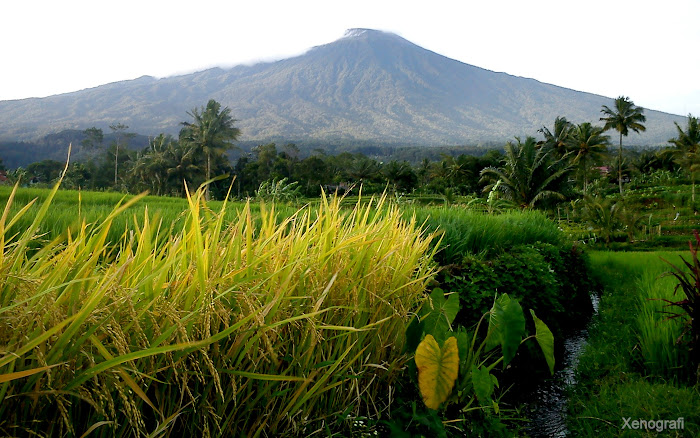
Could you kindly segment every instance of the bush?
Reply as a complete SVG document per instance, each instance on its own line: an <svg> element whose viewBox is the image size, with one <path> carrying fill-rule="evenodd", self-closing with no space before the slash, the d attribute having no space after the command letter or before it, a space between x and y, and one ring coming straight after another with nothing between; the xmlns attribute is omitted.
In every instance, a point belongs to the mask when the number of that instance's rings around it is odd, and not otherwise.
<svg viewBox="0 0 700 438"><path fill-rule="evenodd" d="M443 287L459 293L462 308L457 320L459 324L470 326L476 323L481 315L490 308L496 295L506 293L520 300L524 307L530 308L547 321L555 332L582 320L591 314L592 308L589 294L595 287L595 282L588 276L587 263L584 253L576 248L564 248L545 243L517 246L490 259L486 259L482 256L466 256L460 264L453 265L440 273L439 280L443 282Z"/></svg>

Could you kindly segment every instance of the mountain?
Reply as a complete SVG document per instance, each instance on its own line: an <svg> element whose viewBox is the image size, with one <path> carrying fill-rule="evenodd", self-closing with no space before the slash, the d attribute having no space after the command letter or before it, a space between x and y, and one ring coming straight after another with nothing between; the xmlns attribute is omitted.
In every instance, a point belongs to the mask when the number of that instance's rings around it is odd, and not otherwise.
<svg viewBox="0 0 700 438"><path fill-rule="evenodd" d="M67 129L83 129L93 126L101 127L108 133L108 125L117 122L128 124L131 131L154 136L161 132L177 134L180 122L191 119L186 113L213 98L230 108L242 133L241 140L253 142L283 141L337 144L351 142L405 145L502 144L516 136L535 135L541 126L551 126L558 115L577 123L588 121L599 123L601 105L612 105L612 98L581 92L468 65L422 48L394 34L368 29L351 29L340 40L311 49L303 55L274 62L225 69L217 68L186 75L158 79L148 76L56 96L0 102L0 140L27 140ZM626 144L650 145L662 144L675 135L674 122L685 123L683 117L646 109L647 132L642 135L631 134Z"/></svg>

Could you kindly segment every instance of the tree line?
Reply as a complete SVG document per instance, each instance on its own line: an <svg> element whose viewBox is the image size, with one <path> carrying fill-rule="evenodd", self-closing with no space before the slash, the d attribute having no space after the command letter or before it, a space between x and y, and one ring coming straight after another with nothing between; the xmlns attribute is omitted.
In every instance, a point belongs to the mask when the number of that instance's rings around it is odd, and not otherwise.
<svg viewBox="0 0 700 438"><path fill-rule="evenodd" d="M689 114L686 129L676 124L677 136L669 141L668 148L638 152L623 149L623 139L631 132L644 132L644 109L636 106L628 97L619 96L611 107L601 107L600 127L588 122L576 124L563 117L557 117L551 127L544 126L537 130L543 140L530 136L507 143L502 150L494 149L480 156L465 154L455 156L443 154L439 160L424 159L414 165L404 160L383 161L364 154L347 152L331 155L319 149L303 159L296 144L260 144L231 163L227 152L233 148L240 133L229 110L214 100L187 113L191 120L183 123L178 137L162 134L150 140L145 149L134 151L127 147L133 135L123 123L110 124L112 143L105 146L103 130L94 127L87 129L81 145L91 155L87 160L70 164L63 183L63 187L99 190L116 190L134 193L146 191L156 195L184 196L186 187L193 189L208 180L207 198L222 199L233 182L233 196L241 198L257 196L262 189L283 183L300 196L317 197L323 189L344 191L361 185L365 194L387 190L399 193L448 196L467 195L499 197L523 208L535 207L590 192L593 184L609 183L618 185L620 194L624 192L623 184L634 174L643 174L661 170L672 171L683 170L690 178L693 185L693 202L696 172L700 169L700 131L697 118ZM65 164L52 160L44 160L8 173L10 180L21 179L26 182L50 183L59 177ZM610 131L615 131L619 138L617 154L611 152Z"/></svg>

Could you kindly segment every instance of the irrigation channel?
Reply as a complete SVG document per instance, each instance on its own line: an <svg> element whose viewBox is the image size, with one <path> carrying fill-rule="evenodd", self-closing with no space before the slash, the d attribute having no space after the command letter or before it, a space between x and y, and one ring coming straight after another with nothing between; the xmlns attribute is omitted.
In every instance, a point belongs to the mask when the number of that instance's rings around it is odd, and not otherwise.
<svg viewBox="0 0 700 438"><path fill-rule="evenodd" d="M530 422L526 430L527 434L532 437L566 437L569 433L566 424L566 416L567 404L566 391L567 387L576 383L576 369L579 357L587 343L589 327L598 312L599 296L591 295L593 314L584 327L570 330L564 338L561 344L564 350L557 358L562 363L555 372L554 376L541 382L526 396L524 400L529 400L527 412Z"/></svg>

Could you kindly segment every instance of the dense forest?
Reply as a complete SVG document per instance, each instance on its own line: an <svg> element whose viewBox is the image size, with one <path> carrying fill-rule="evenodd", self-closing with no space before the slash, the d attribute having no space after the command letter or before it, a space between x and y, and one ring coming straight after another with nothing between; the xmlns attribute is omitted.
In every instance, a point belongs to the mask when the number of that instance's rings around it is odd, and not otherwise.
<svg viewBox="0 0 700 438"><path fill-rule="evenodd" d="M599 188L622 184L636 178L647 178L664 173L682 174L694 180L698 159L699 138L696 118L689 114L687 127L676 125L678 136L669 140L669 147L642 150L624 148L623 139L630 131L643 132L644 111L627 98L619 97L612 110L605 105L601 110L601 126L570 121L559 116L550 127L533 128L533 136L515 139L504 146L488 149L477 147L410 148L386 147L359 144L326 148L316 145L275 144L237 145L238 130L228 108L213 100L187 113L193 121L183 122L179 138L164 134L151 138L135 135L122 123L111 125L109 134L98 128L65 132L59 139L66 144L61 153L65 154L70 139L74 139L73 154L62 187L137 193L146 191L156 195L184 196L185 184L192 190L212 177L211 197L222 199L232 185L232 195L238 198L272 196L285 198L318 196L322 190L343 192L361 187L365 193L390 192L405 194L438 196L449 202L454 196L499 197L520 207L527 207L596 192ZM8 181L29 185L49 185L64 171L65 161L51 158L6 171Z"/></svg>

